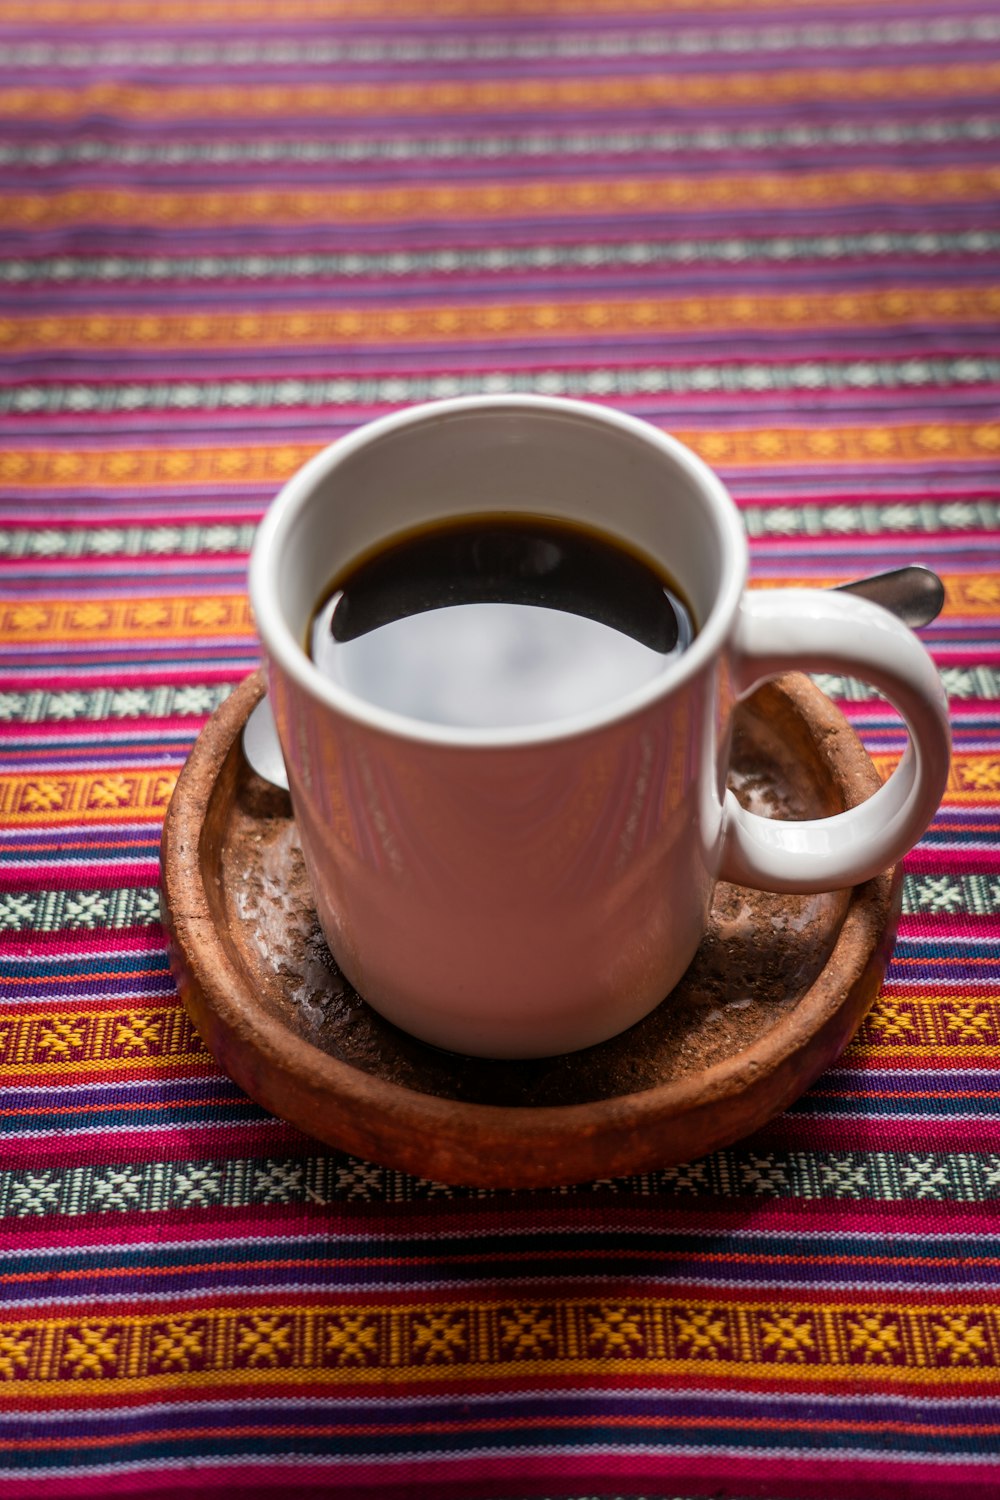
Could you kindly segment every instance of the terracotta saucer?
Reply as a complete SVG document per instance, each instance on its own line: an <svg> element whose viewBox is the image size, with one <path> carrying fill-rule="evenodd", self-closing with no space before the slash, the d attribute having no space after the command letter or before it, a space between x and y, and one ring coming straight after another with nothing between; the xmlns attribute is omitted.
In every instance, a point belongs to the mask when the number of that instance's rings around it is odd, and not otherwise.
<svg viewBox="0 0 1000 1500"><path fill-rule="evenodd" d="M792 1102L847 1045L878 991L894 939L901 889L895 870L851 891L812 896L779 896L719 885L709 930L685 979L652 1015L617 1038L583 1052L529 1062L472 1059L438 1051L400 1032L369 1007L340 975L315 919L289 798L254 775L242 755L240 731L264 687L257 673L245 681L206 724L181 775L167 816L162 847L163 905L175 975L187 1010L219 1064L253 1099L312 1136L362 1157L445 1182L512 1188L551 1185L631 1173L695 1158L752 1132ZM784 817L818 816L856 804L879 784L875 768L839 710L805 677L790 676L765 686L739 711L730 784L753 809Z"/></svg>

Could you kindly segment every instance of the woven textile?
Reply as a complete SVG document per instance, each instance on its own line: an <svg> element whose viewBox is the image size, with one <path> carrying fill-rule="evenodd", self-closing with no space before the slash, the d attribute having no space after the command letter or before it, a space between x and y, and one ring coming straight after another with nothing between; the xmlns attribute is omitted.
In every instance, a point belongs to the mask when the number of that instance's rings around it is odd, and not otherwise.
<svg viewBox="0 0 1000 1500"><path fill-rule="evenodd" d="M5 0L0 9L0 410L0 1242L0 1494L19 1497L308 1493L513 1500L605 1497L947 1498L1000 1493L1000 805L998 505L1000 14L985 0L936 6L911 0ZM156 892L160 824L179 768L202 722L258 661L244 572L254 526L281 481L318 447L373 415L415 400L485 389L594 397L678 433L723 474L744 513L757 583L828 582L922 559L945 576L947 609L925 635L951 692L956 750L944 807L905 867L904 920L883 992L853 1046L787 1114L752 1140L682 1168L533 1194L451 1189L326 1150L255 1107L213 1064L179 1005L167 963ZM903 732L882 701L855 682L824 680L882 767L899 756Z"/></svg>

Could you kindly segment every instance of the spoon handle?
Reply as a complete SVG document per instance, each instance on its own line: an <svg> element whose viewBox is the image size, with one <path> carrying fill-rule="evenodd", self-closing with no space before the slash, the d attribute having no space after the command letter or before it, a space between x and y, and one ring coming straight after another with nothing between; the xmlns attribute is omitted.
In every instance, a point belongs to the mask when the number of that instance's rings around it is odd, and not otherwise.
<svg viewBox="0 0 1000 1500"><path fill-rule="evenodd" d="M911 565L838 585L838 590L854 593L882 606L894 614L912 629L931 623L939 614L945 599L944 585L936 573L923 565Z"/></svg>

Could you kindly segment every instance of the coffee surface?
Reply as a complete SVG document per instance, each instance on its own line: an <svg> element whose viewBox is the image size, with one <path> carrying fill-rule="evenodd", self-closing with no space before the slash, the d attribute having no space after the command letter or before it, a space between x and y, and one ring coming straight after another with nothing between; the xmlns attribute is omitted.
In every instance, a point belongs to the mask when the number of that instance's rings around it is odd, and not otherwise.
<svg viewBox="0 0 1000 1500"><path fill-rule="evenodd" d="M345 571L320 600L310 626L309 652L322 674L371 704L429 723L469 728L502 728L536 725L597 710L658 676L689 645L694 633L691 613L674 586L646 560L602 534L555 521L513 515L445 523L394 540Z"/></svg>

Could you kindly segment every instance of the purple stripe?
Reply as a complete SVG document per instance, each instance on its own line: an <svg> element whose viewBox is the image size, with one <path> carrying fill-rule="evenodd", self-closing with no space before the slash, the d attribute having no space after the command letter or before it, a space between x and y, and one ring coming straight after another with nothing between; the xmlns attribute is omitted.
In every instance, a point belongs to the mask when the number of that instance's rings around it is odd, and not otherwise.
<svg viewBox="0 0 1000 1500"><path fill-rule="evenodd" d="M660 212L650 219L628 215L571 215L525 221L499 218L478 221L448 220L443 240L444 220L407 225L406 243L408 250L487 248L491 245L577 244L595 241L616 245L634 238L661 238L683 226L684 237L698 241L731 235L843 235L879 229L910 233L925 230L931 215L937 232L946 233L996 226L1000 210L991 198L980 203L896 201L853 206L771 207L764 223L757 208L734 208L731 229L723 213ZM250 224L227 230L208 227L189 227L177 230L166 243L167 255L277 253L381 251L396 249L401 226L398 222L354 224L332 221L296 224L293 235L285 225ZM97 226L87 223L72 227L72 254L158 255L164 246L163 231L149 225ZM33 256L65 251L67 229L38 229L23 233L7 224L4 248L9 258L23 242Z"/></svg>

